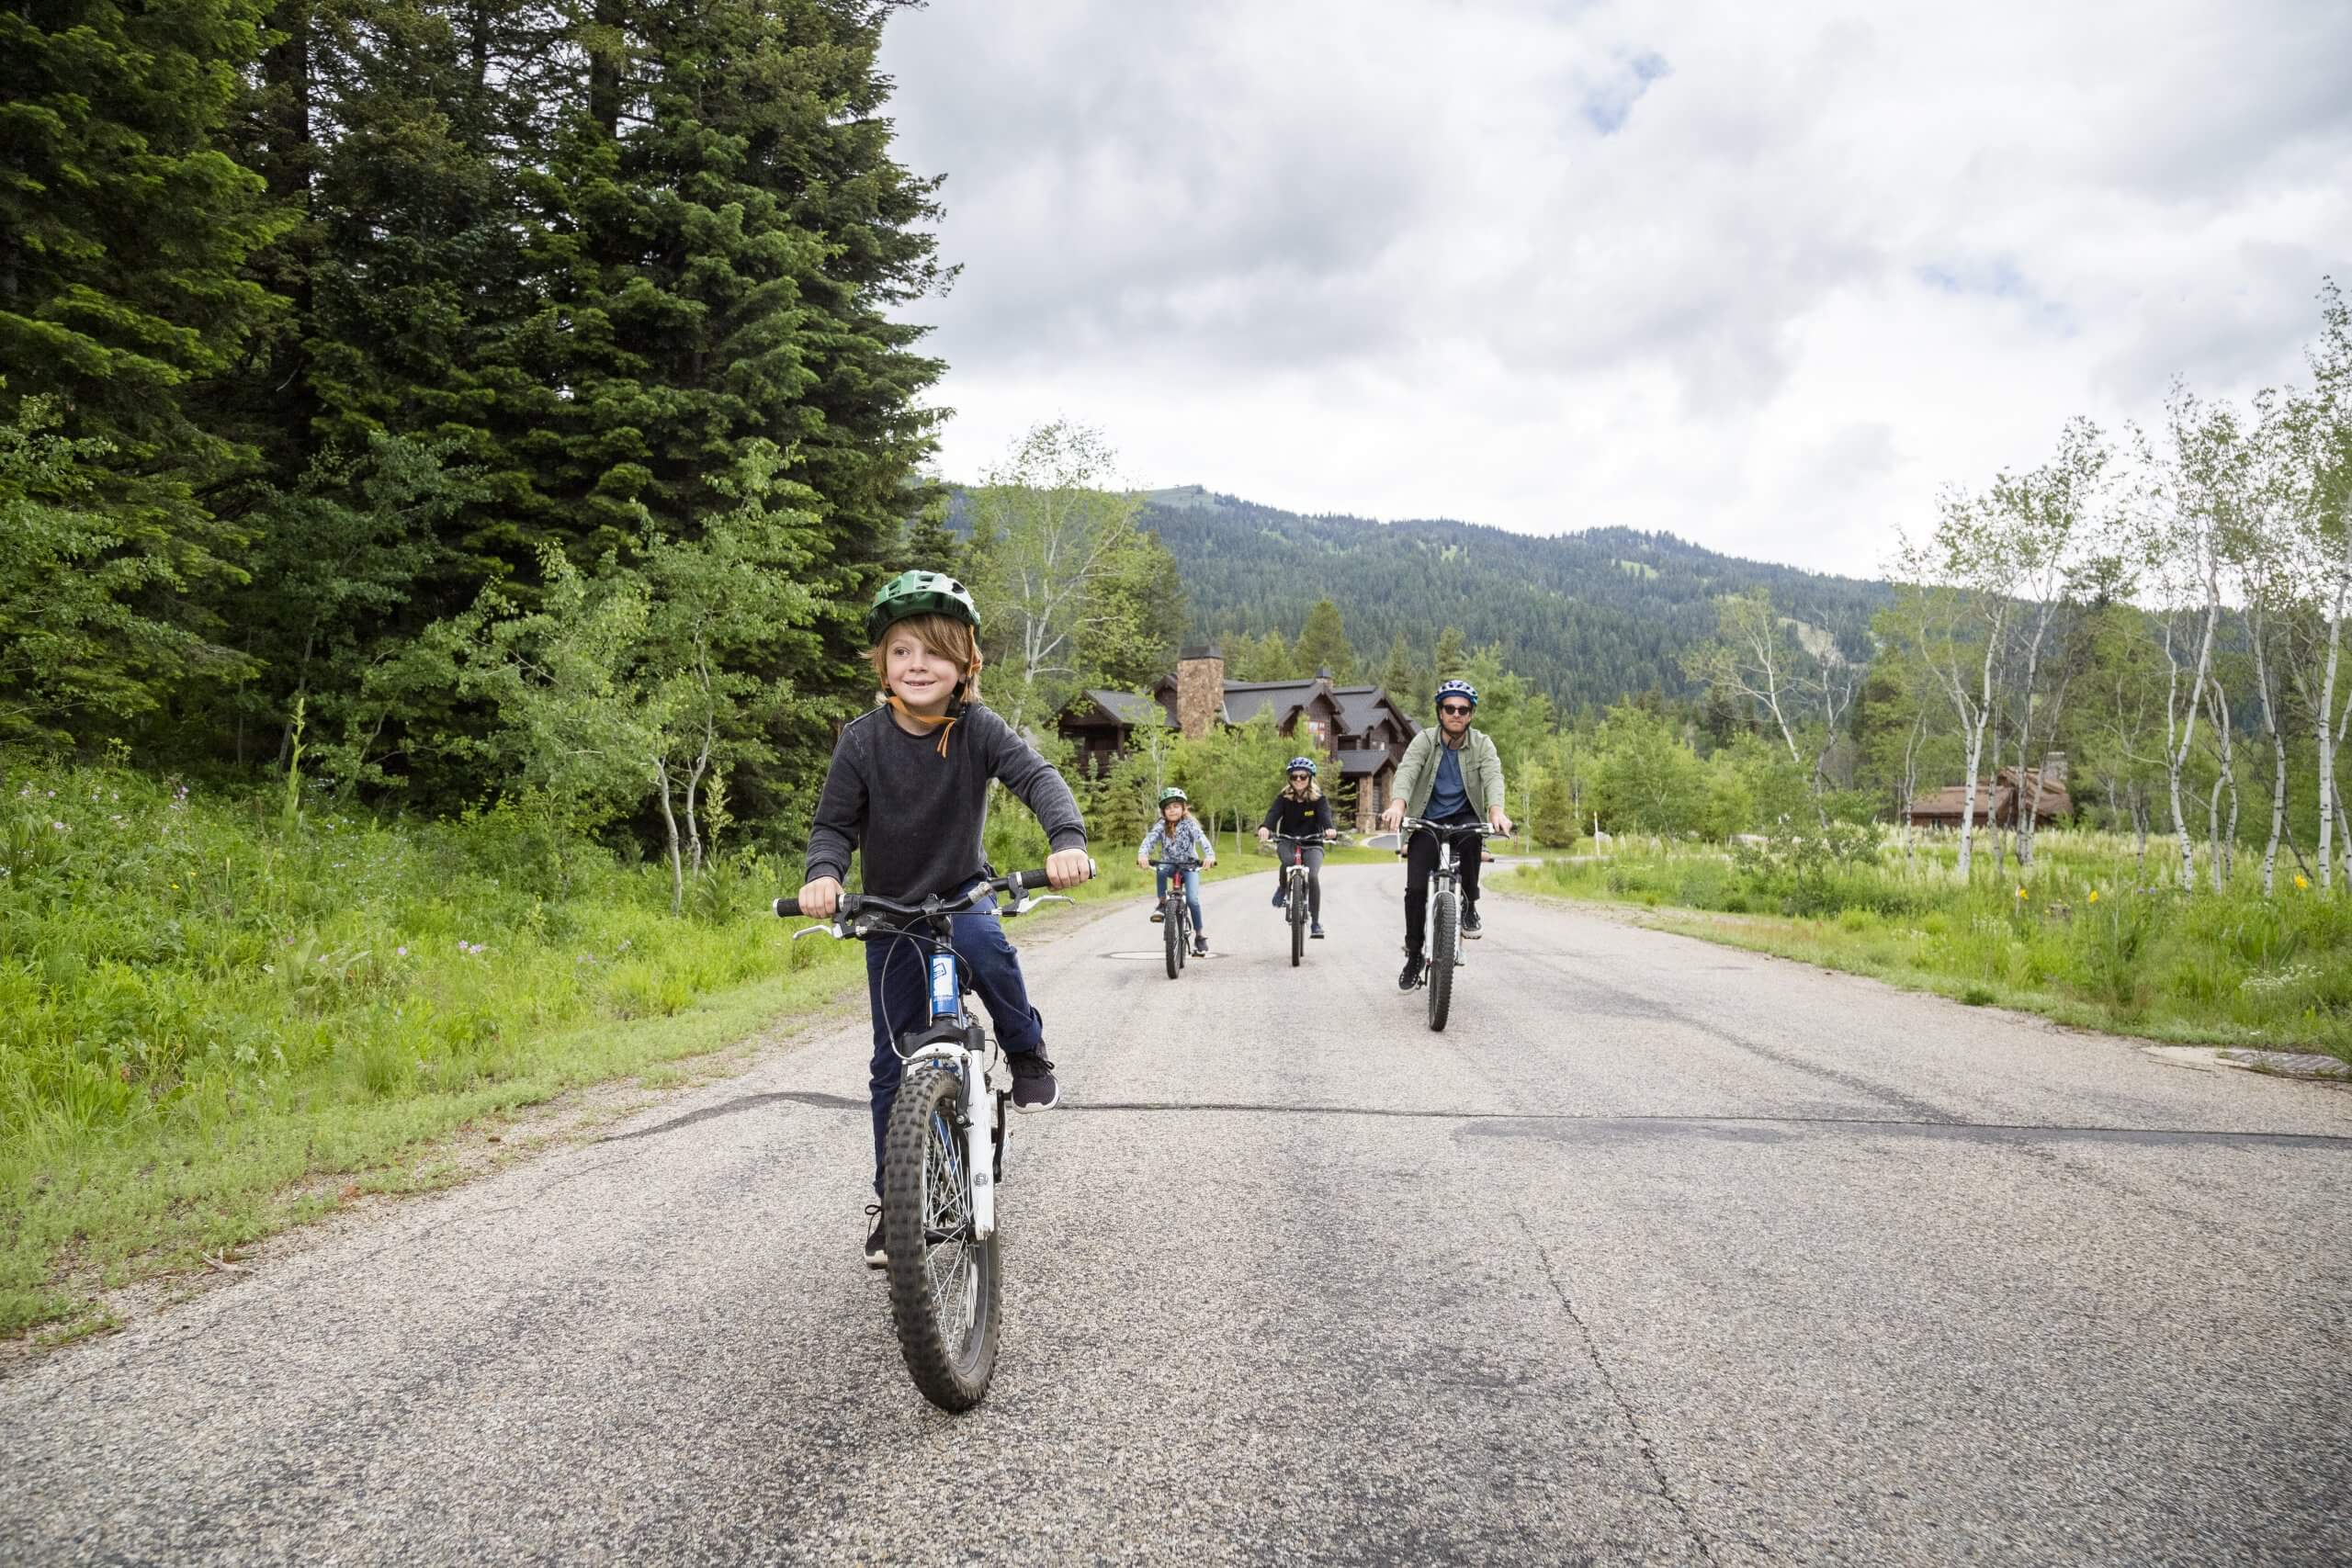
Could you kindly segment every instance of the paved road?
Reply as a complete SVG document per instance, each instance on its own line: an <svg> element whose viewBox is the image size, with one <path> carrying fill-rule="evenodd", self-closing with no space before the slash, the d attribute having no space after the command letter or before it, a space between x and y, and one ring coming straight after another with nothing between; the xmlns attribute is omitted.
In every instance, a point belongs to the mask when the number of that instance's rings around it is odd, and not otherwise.
<svg viewBox="0 0 2352 1568"><path fill-rule="evenodd" d="M1442 1037L1394 989L1399 871L1335 868L1327 941L1294 973L1259 877L1208 892L1217 958L1169 983L1139 909L1043 935L1025 954L1064 1066L1065 1109L1018 1123L1008 1186L1006 1348L989 1403L960 1419L925 1406L899 1365L880 1282L857 1262L866 1144L861 1015L580 1148L395 1212L199 1301L0 1383L0 1560L419 1563L722 1561L2307 1563L2352 1561L2352 1096L2324 1088L2165 1066L2128 1045L1499 897Z"/></svg>

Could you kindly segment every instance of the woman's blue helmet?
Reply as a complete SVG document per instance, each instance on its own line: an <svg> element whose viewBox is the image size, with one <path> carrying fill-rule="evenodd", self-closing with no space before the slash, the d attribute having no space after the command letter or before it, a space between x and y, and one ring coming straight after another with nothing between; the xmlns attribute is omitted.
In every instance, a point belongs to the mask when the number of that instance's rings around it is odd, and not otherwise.
<svg viewBox="0 0 2352 1568"><path fill-rule="evenodd" d="M1437 690L1434 700L1435 704L1442 705L1448 696L1458 696L1464 698L1475 708L1479 701L1476 687L1464 680L1453 679L1442 682Z"/></svg>
<svg viewBox="0 0 2352 1568"><path fill-rule="evenodd" d="M1286 772L1295 772L1304 771L1311 776L1317 775L1318 772L1317 764L1314 759L1305 756L1298 756L1292 759L1287 765Z"/></svg>

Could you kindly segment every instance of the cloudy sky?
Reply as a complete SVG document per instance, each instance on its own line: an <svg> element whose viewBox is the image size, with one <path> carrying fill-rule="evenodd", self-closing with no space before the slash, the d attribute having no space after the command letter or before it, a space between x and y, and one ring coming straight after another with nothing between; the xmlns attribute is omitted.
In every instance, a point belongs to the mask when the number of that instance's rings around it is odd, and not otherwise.
<svg viewBox="0 0 2352 1568"><path fill-rule="evenodd" d="M1293 510L1462 518L1538 534L1610 524L1668 529L1724 551L1874 576L1896 528L1931 517L1937 489L2041 460L2068 414L2147 419L2177 373L2209 396L2237 395L2298 376L2323 274L2352 288L2352 4L2346 0L1684 1L1640 6L1597 0L937 0L891 21L884 50L904 163L947 177L942 249L962 277L916 310L947 363L943 472L975 476L1035 421L1063 415L1100 427L1137 484L1196 483Z"/></svg>

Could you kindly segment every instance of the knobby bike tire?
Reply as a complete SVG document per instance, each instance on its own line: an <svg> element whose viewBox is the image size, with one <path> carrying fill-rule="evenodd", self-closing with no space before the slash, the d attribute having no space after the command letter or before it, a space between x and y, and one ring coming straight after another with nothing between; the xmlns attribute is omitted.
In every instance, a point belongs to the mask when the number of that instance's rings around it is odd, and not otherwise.
<svg viewBox="0 0 2352 1568"><path fill-rule="evenodd" d="M986 1396L998 1354L1000 1321L999 1235L978 1243L970 1239L971 1185L960 1118L960 1078L944 1068L931 1067L910 1074L900 1086L886 1131L882 1201L882 1226L892 1314L899 1347L913 1381L930 1403L952 1413L969 1409ZM933 1242L927 1233L952 1229L959 1221L966 1227L962 1235Z"/></svg>
<svg viewBox="0 0 2352 1568"><path fill-rule="evenodd" d="M1166 971L1168 978L1173 980L1178 977L1184 964L1186 936L1184 930L1184 904L1181 890L1171 891L1163 921L1166 946Z"/></svg>
<svg viewBox="0 0 2352 1568"><path fill-rule="evenodd" d="M1307 901L1303 879L1292 877L1288 885L1289 920L1291 939L1291 965L1299 966L1302 961L1306 931Z"/></svg>
<svg viewBox="0 0 2352 1568"><path fill-rule="evenodd" d="M1439 1032L1444 1029L1449 1016L1457 947L1458 906L1456 895L1448 889L1431 900L1426 981L1429 1028Z"/></svg>

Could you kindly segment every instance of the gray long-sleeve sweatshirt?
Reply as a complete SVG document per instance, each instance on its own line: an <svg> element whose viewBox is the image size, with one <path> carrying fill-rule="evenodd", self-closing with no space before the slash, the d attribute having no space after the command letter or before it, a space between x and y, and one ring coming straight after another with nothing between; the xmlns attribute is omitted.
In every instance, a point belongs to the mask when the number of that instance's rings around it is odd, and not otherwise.
<svg viewBox="0 0 2352 1568"><path fill-rule="evenodd" d="M904 901L958 892L989 873L982 849L989 779L1001 780L1037 816L1054 852L1086 848L1085 829L1073 795L1056 769L989 709L975 702L951 728L946 757L939 756L937 733L909 734L880 706L852 721L840 734L821 793L806 856L806 879L845 879L853 852L863 851L865 892Z"/></svg>

